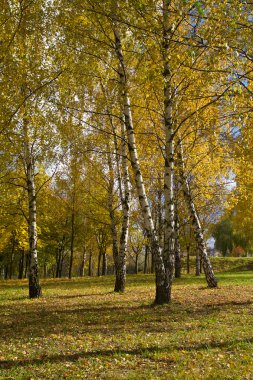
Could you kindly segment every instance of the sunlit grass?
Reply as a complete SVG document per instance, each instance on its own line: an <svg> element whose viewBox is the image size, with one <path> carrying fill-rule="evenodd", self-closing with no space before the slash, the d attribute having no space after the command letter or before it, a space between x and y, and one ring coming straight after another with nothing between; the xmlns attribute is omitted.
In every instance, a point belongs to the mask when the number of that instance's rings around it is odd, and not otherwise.
<svg viewBox="0 0 253 380"><path fill-rule="evenodd" d="M218 274L219 289L208 289L203 277L186 276L175 281L173 289L173 300L170 305L153 307L152 303L154 296L154 275L128 276L127 282L128 286L125 294L112 293L114 277L52 280L43 281L43 298L36 300L27 299L27 281L9 281L0 283L0 317L1 321L0 340L0 379L76 379L80 378L97 379L252 379L253 308L253 272Z"/></svg>

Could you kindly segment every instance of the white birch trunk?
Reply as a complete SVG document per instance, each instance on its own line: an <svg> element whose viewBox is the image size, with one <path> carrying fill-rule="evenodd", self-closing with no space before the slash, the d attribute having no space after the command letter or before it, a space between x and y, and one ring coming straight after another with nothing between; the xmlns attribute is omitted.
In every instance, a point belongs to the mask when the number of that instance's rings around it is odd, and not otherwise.
<svg viewBox="0 0 253 380"><path fill-rule="evenodd" d="M169 59L169 52L170 48L169 44L170 32L170 27L169 10L170 0L163 0L163 60L164 92L164 113L165 139L165 161L164 184L164 206L165 210L164 225L164 249L163 253L166 273L168 278L169 291L171 292L172 282L174 270L175 257L174 248L175 243L174 230L174 140L173 119L172 112L173 100L171 80L171 75Z"/></svg>
<svg viewBox="0 0 253 380"><path fill-rule="evenodd" d="M120 238L118 255L115 261L115 275L116 273L115 289L113 289L117 292L122 292L125 290L126 276L126 257L128 238L129 229L130 207L130 181L129 176L127 155L125 129L125 125L122 121L121 130L122 146L121 157L122 179L119 180L122 182L122 196L121 201L123 216Z"/></svg>
<svg viewBox="0 0 253 380"><path fill-rule="evenodd" d="M24 119L24 160L26 175L26 179L28 199L28 228L29 246L28 250L29 264L28 270L29 284L29 298L37 298L41 296L41 288L39 280L38 265L37 242L37 225L36 220L37 216L36 203L35 175L34 161L31 150L29 142L28 131L28 120Z"/></svg>
<svg viewBox="0 0 253 380"><path fill-rule="evenodd" d="M119 62L119 67L118 71L121 90L123 108L127 137L129 151L132 169L133 169L135 181L141 209L147 234L151 241L151 247L153 255L156 275L156 297L155 302L159 304L168 303L170 300L168 289L167 279L161 250L155 231L150 208L146 194L144 183L139 162L132 119L130 101L128 94L127 87L126 69L122 52L121 39L120 33L116 25L116 20L114 24L115 52ZM112 15L115 21L115 14Z"/></svg>
<svg viewBox="0 0 253 380"><path fill-rule="evenodd" d="M114 263L118 255L118 236L117 231L115 214L114 203L114 184L113 167L112 163L110 149L108 145L108 164L110 175L108 187L108 205L110 217L111 225L112 244Z"/></svg>
<svg viewBox="0 0 253 380"><path fill-rule="evenodd" d="M200 220L198 216L194 202L191 193L189 184L188 179L185 173L182 143L180 145L180 151L178 154L178 158L180 178L179 179L181 183L182 189L190 215L194 232L195 237L199 251L200 257L203 264L203 267L207 283L209 287L217 287L217 280L214 275L214 274L210 260L208 256L203 234Z"/></svg>
<svg viewBox="0 0 253 380"><path fill-rule="evenodd" d="M85 263L86 261L87 251L85 243L84 245L82 259L80 270L80 276L83 277L84 277Z"/></svg>
<svg viewBox="0 0 253 380"><path fill-rule="evenodd" d="M75 232L75 190L74 192L72 201L71 220L71 228L70 247L70 256L69 267L69 271L68 278L71 279L72 277L72 271L74 256L74 250Z"/></svg>
<svg viewBox="0 0 253 380"><path fill-rule="evenodd" d="M175 203L174 201L175 207L175 278L180 278L181 276L181 254L180 235L180 225L178 209L178 203L179 187L178 178L176 175L175 180Z"/></svg>
<svg viewBox="0 0 253 380"><path fill-rule="evenodd" d="M121 131L122 137L122 146L121 155L119 155L118 147L115 142L116 138L116 133L113 126L113 130L115 138L114 141L116 156L117 179L120 184L120 198L123 214L123 218L121 227L120 240L118 245L118 236L117 232L113 202L114 186L114 178L112 177L109 182L109 205L111 224L111 228L113 244L113 253L115 268L115 285L114 292L125 292L126 276L126 257L129 225L130 205L130 182L129 178L127 158L125 136L124 124L123 122ZM108 158L108 163L110 172L113 173L112 161L109 153Z"/></svg>

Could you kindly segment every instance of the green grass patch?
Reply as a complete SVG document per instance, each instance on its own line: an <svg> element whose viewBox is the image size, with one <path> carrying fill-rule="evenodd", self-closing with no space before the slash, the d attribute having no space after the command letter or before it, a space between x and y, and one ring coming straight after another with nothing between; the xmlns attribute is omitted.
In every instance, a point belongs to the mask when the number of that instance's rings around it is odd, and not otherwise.
<svg viewBox="0 0 253 380"><path fill-rule="evenodd" d="M233 272L246 271L253 271L253 257L211 257L210 259L212 263L212 266L215 272L224 272L229 271L227 272L235 271ZM190 256L190 273L195 273L195 260L196 262L195 256ZM182 260L182 269L185 274L186 272L186 260L184 257Z"/></svg>
<svg viewBox="0 0 253 380"><path fill-rule="evenodd" d="M154 292L154 275L132 275L127 278L127 291L123 294L112 293L114 277L52 280L42 281L43 297L37 300L27 300L27 281L0 281L0 379L9 379L138 379L253 379L252 359L253 337L253 271L237 273L218 273L219 289L207 289L204 277L187 276L174 282L172 304L163 306L153 306Z"/></svg>

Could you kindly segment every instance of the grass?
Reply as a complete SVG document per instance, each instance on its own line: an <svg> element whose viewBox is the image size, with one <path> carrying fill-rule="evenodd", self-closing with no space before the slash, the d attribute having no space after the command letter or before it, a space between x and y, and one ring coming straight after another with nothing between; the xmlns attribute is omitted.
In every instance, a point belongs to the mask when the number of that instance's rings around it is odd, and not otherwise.
<svg viewBox="0 0 253 380"><path fill-rule="evenodd" d="M152 275L128 276L126 294L113 294L113 277L97 278L50 280L43 281L43 298L36 300L27 299L27 281L0 281L0 379L163 379L253 379L253 272L231 273L218 274L220 287L216 289L208 289L203 278L188 276L175 281L173 289L173 302L169 305L153 307L151 302L154 297L154 279Z"/></svg>
<svg viewBox="0 0 253 380"><path fill-rule="evenodd" d="M230 272L232 271L237 272L253 270L253 257L212 257L210 258L212 265L212 266L215 272L226 272L226 271ZM195 256L190 256L190 272L194 274L195 274ZM185 257L182 261L182 268L185 273L186 273L186 259Z"/></svg>

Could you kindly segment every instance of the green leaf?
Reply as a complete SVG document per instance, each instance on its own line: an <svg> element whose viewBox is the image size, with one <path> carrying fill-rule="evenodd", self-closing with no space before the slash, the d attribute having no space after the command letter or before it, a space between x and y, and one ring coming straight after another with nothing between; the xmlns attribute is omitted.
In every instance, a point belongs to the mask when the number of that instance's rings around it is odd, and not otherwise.
<svg viewBox="0 0 253 380"><path fill-rule="evenodd" d="M204 16L204 13L201 2L200 1L196 1L194 4L194 5L196 8L198 12L201 16Z"/></svg>

